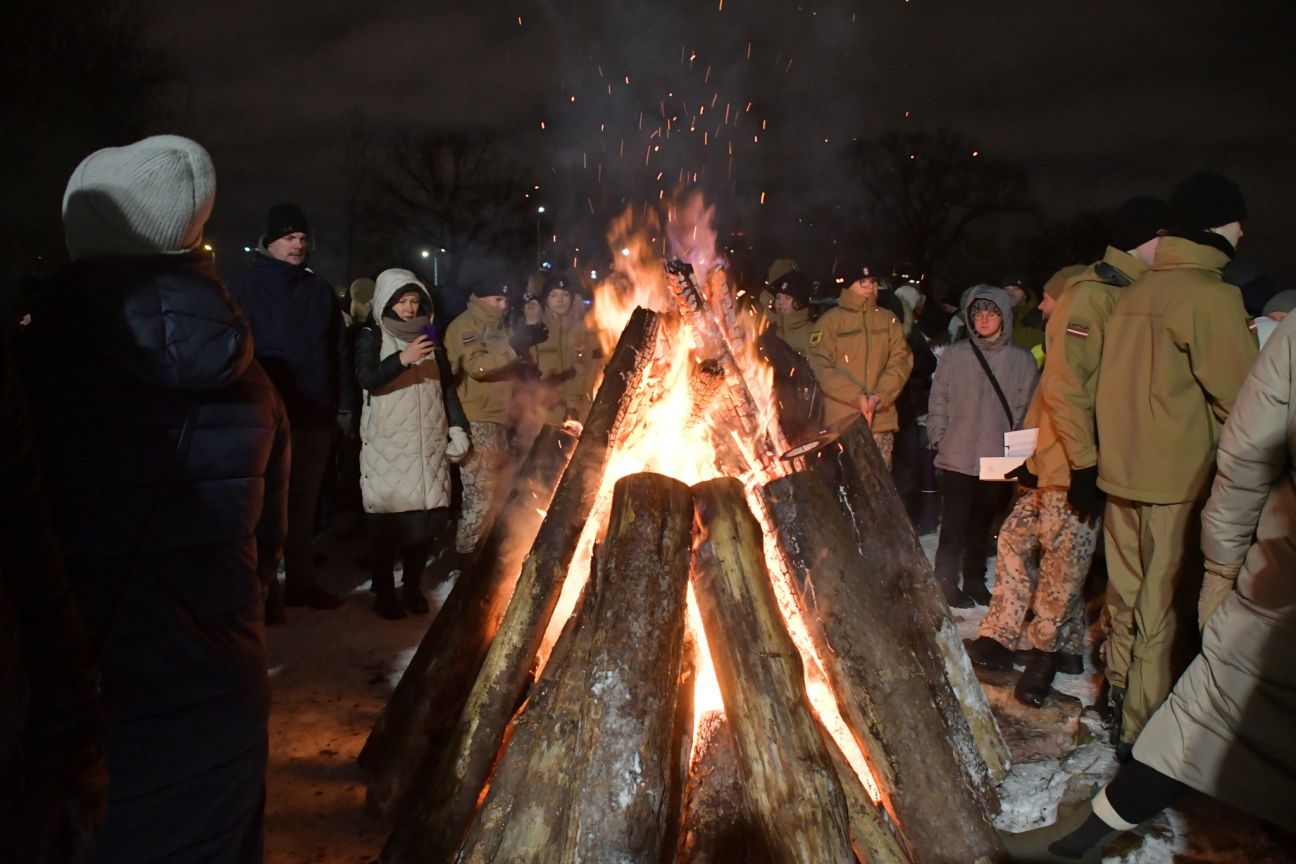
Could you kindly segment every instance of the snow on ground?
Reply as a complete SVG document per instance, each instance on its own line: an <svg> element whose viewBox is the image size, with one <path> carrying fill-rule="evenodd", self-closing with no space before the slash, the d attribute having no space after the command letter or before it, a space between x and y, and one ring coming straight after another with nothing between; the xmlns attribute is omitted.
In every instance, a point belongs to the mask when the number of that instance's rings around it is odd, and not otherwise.
<svg viewBox="0 0 1296 864"><path fill-rule="evenodd" d="M318 547L328 557L321 579L329 588L349 594L345 606L330 612L291 608L288 623L268 630L273 699L270 723L270 759L267 779L266 860L269 864L315 862L375 863L390 827L363 811L364 783L354 760L431 619L413 617L391 623L375 616L357 545L341 546L327 538ZM1012 708L1010 748L1036 751L1016 763L1000 789L1002 808L997 827L1015 831L1053 822L1058 808L1083 802L1117 770L1113 752L1091 708L1102 677L1090 666L1084 675L1058 677L1054 687L1061 695L1042 710ZM1188 793L1177 807L1116 843L1105 860L1110 864L1273 864L1296 861L1296 838L1200 795ZM973 639L984 608L955 612L961 636ZM1029 724L1051 706L1072 719L1065 728L1054 719ZM986 687L1009 700L1012 675ZM450 585L443 585L429 598L434 610L443 602ZM934 557L935 534L922 537L923 548ZM1074 729L1074 735L1056 735L1061 728Z"/></svg>
<svg viewBox="0 0 1296 864"><path fill-rule="evenodd" d="M995 827L1015 833L1055 822L1060 805L1066 811L1085 802L1113 777L1118 767L1108 734L1093 708L1102 683L1102 673L1094 667L1092 645L1102 636L1096 621L1090 626L1085 674L1056 676L1053 689L1060 695L1078 700L1082 708L1073 741L1051 754L1035 754L1016 762L999 788L1002 808ZM1111 844L1103 861L1107 864L1247 864L1296 862L1296 836L1257 820L1205 796L1188 791L1175 807ZM975 639L985 606L953 611L963 639ZM938 534L932 533L919 538L929 560L934 562ZM1009 747L1017 754L1024 743L1006 732ZM1024 707L1012 710L1014 718L1029 717L1034 711ZM994 558L987 563L988 584L993 585Z"/></svg>

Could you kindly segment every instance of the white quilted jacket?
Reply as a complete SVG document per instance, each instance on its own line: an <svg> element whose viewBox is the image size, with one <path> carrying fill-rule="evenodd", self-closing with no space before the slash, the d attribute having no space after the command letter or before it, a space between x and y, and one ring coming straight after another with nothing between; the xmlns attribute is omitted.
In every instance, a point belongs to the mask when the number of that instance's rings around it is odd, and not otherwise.
<svg viewBox="0 0 1296 864"><path fill-rule="evenodd" d="M366 513L395 513L448 507L451 502L451 476L446 454L448 427L436 354L404 370L397 378L381 389L365 393L361 421L361 492ZM381 274L376 286L373 306L382 334L380 359L403 350L408 344L394 337L382 323L382 312L395 290L417 280L412 277L384 279L392 270Z"/></svg>

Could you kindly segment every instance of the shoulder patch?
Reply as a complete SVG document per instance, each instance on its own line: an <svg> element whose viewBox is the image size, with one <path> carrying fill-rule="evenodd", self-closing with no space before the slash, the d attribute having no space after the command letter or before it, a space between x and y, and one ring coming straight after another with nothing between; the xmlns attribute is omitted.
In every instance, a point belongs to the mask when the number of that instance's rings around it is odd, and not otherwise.
<svg viewBox="0 0 1296 864"><path fill-rule="evenodd" d="M823 334L823 330L816 330L811 332L809 339L809 345L812 347L816 346L822 342Z"/></svg>
<svg viewBox="0 0 1296 864"><path fill-rule="evenodd" d="M1083 339L1087 339L1089 335L1089 327L1072 322L1067 325L1066 330L1067 335Z"/></svg>
<svg viewBox="0 0 1296 864"><path fill-rule="evenodd" d="M472 332L466 332L462 334L461 341L463 345L469 345L479 340L479 334Z"/></svg>

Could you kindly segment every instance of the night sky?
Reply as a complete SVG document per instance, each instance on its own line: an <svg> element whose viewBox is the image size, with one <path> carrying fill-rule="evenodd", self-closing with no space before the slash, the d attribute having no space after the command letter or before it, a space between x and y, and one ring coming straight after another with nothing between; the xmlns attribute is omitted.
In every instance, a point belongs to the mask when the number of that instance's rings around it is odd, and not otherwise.
<svg viewBox="0 0 1296 864"><path fill-rule="evenodd" d="M152 39L178 54L186 80L178 99L182 129L212 150L221 187L209 235L223 252L253 242L268 203L297 200L313 217L326 271L329 235L340 232L343 152L357 117L378 134L415 126L498 130L537 171L537 178L562 188L556 218L610 218L626 197L644 198L697 170L724 218L741 221L763 205L790 214L843 193L843 150L851 140L893 128L949 126L966 134L981 150L1024 165L1044 213L1061 217L1083 208L1108 208L1133 193L1167 196L1176 180L1202 166L1224 171L1241 183L1251 212L1241 250L1287 286L1296 285L1296 258L1286 236L1296 230L1296 117L1291 94L1296 81L1296 4L1289 2L939 2L932 0L765 2L738 0L636 2L301 2L212 4L175 0L154 10ZM651 137L664 110L673 121L670 139Z"/></svg>

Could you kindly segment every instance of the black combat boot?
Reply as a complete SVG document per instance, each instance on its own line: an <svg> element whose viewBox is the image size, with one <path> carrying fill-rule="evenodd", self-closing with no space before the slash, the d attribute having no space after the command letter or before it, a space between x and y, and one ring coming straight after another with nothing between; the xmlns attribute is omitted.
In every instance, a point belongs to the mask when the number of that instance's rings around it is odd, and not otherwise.
<svg viewBox="0 0 1296 864"><path fill-rule="evenodd" d="M1013 668L1014 652L993 638L986 636L981 636L974 640L965 640L964 645L970 660L976 666L981 668L999 671L1007 671Z"/></svg>
<svg viewBox="0 0 1296 864"><path fill-rule="evenodd" d="M1025 667L1014 688L1014 696L1020 703L1034 707L1040 707L1044 702L1051 691L1051 684L1057 669L1057 656L1054 652L1036 651Z"/></svg>

